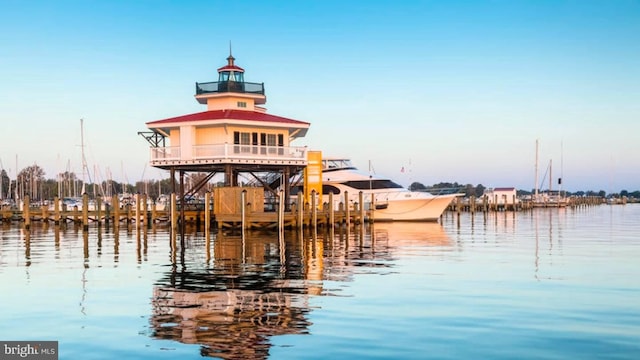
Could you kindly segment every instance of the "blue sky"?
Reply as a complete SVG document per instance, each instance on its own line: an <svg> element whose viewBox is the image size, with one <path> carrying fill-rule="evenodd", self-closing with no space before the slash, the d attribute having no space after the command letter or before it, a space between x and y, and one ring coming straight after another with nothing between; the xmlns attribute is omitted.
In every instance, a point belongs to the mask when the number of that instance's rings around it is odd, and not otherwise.
<svg viewBox="0 0 640 360"><path fill-rule="evenodd" d="M148 167L148 145L136 132L146 130L145 122L206 110L193 99L195 82L216 81L216 69L225 64L230 40L237 64L246 69L245 81L265 83L268 112L312 123L307 136L297 142L330 156L348 156L365 171L370 160L376 173L408 185L415 180L427 185L443 181L531 189L534 185L535 141L539 138L540 178L552 159L554 179L563 173L565 190L640 190L640 1L288 1L0 1L0 161L13 177L17 159L19 169L37 162L50 178L67 169L80 173L80 118L84 119L87 160L103 180L109 171L114 180L134 182L143 179L168 177L167 173Z"/></svg>

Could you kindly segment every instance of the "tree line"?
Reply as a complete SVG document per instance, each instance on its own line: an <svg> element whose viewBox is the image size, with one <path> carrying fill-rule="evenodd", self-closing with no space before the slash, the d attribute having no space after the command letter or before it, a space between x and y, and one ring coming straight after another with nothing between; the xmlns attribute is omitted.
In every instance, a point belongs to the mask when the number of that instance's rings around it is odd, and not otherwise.
<svg viewBox="0 0 640 360"><path fill-rule="evenodd" d="M0 170L0 199L20 199L27 195L34 201L51 200L55 197L77 197L86 192L91 198L110 196L117 194L130 194L137 193L146 194L154 200L162 194L171 193L173 188L170 179L138 181L133 184L125 183L109 180L98 182L86 182L81 179L73 172L65 172L57 174L55 179L46 179L44 170L37 165L31 165L21 170L18 174L16 179L10 179L5 169ZM455 182L442 182L428 186L418 182L414 182L409 186L409 190L418 191L428 191L435 194L446 193L463 193L467 196L481 197L487 188L483 185L462 184ZM623 190L617 193L608 193L603 190L596 191L590 190L588 191L565 192L567 195L582 196L621 197L640 198L640 190L633 191ZM187 188L205 178L207 173L192 173L187 178ZM212 187L222 185L218 184L208 184L195 194L203 196L205 191L210 191ZM517 196L531 195L535 190L517 190Z"/></svg>
<svg viewBox="0 0 640 360"><path fill-rule="evenodd" d="M468 184L460 184L456 182L441 182L430 186L426 186L419 182L414 182L409 186L409 190L416 191L427 191L435 194L450 193L463 193L468 197L472 196L479 197L483 196L485 191L487 188L481 184L476 185ZM640 199L640 190L633 191L623 190L617 193L608 193L603 190L595 191L590 190L586 191L564 192L568 196L589 196L610 197L626 197ZM535 189L528 190L516 189L517 196L532 195L535 191Z"/></svg>

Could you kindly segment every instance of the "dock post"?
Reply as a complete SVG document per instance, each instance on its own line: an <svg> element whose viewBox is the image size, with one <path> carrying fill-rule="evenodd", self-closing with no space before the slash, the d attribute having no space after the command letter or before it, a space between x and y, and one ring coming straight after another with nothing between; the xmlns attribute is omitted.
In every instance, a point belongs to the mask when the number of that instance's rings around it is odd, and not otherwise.
<svg viewBox="0 0 640 360"><path fill-rule="evenodd" d="M153 204L151 208L151 217L150 222L154 224L157 218L157 199Z"/></svg>
<svg viewBox="0 0 640 360"><path fill-rule="evenodd" d="M55 225L59 225L60 223L60 200L57 196L55 197L54 198L54 223Z"/></svg>
<svg viewBox="0 0 640 360"><path fill-rule="evenodd" d="M204 223L204 227L207 240L209 237L210 225L211 221L210 206L210 200L211 194L208 190L205 194L205 201L204 216L205 220Z"/></svg>
<svg viewBox="0 0 640 360"><path fill-rule="evenodd" d="M476 202L475 199L475 195L471 195L473 196L470 196L469 205L470 203L470 211L473 216L475 213Z"/></svg>
<svg viewBox="0 0 640 360"><path fill-rule="evenodd" d="M133 216L132 215L132 205L129 203L127 203L126 206L126 222L128 225L131 221Z"/></svg>
<svg viewBox="0 0 640 360"><path fill-rule="evenodd" d="M348 228L350 224L350 212L348 191L345 191L344 193L345 215L345 219L347 227Z"/></svg>
<svg viewBox="0 0 640 360"><path fill-rule="evenodd" d="M141 203L142 209L142 223L144 228L146 228L148 224L148 220L147 216L148 212L147 199L147 194L142 194L142 199Z"/></svg>
<svg viewBox="0 0 640 360"><path fill-rule="evenodd" d="M25 195L24 198L23 206L23 210L24 226L26 230L30 229L30 221L31 223L30 214L30 200L29 195Z"/></svg>
<svg viewBox="0 0 640 360"><path fill-rule="evenodd" d="M246 196L247 192L244 188L241 193L241 225L243 233L244 235L244 232L246 224ZM283 204L279 204L280 207Z"/></svg>
<svg viewBox="0 0 640 360"><path fill-rule="evenodd" d="M375 198L374 194L371 194L370 212L369 221L370 223L374 223L375 205Z"/></svg>
<svg viewBox="0 0 640 360"><path fill-rule="evenodd" d="M137 229L139 227L140 215L140 194L138 193L134 195L135 199L135 225Z"/></svg>
<svg viewBox="0 0 640 360"><path fill-rule="evenodd" d="M111 219L110 221L111 213L111 203L110 203L107 201L106 200L104 205L105 207L105 215L104 219L105 221L105 225L109 226Z"/></svg>
<svg viewBox="0 0 640 360"><path fill-rule="evenodd" d="M48 207L47 205L43 205L41 206L42 220L44 222L48 222L49 220L49 214Z"/></svg>
<svg viewBox="0 0 640 360"><path fill-rule="evenodd" d="M278 209L278 228L281 232L284 228L284 221L285 201L285 194L284 190L281 189L279 192L279 197L280 199Z"/></svg>
<svg viewBox="0 0 640 360"><path fill-rule="evenodd" d="M360 212L359 217L359 221L362 225L364 222L365 207L364 204L364 195L362 191L360 191L359 194L359 208Z"/></svg>
<svg viewBox="0 0 640 360"><path fill-rule="evenodd" d="M315 188L311 193L311 203L312 221L312 225L313 229L317 229L317 207L316 205L317 201Z"/></svg>
<svg viewBox="0 0 640 360"><path fill-rule="evenodd" d="M298 192L297 209L297 221L299 229L303 229L304 225L303 221L304 213L304 197L302 192Z"/></svg>
<svg viewBox="0 0 640 360"><path fill-rule="evenodd" d="M88 231L88 195L89 194L85 193L82 196L82 217L83 231Z"/></svg>
<svg viewBox="0 0 640 360"><path fill-rule="evenodd" d="M120 206L118 198L116 195L112 195L112 202L114 210L114 228L117 233L118 226L119 228L120 216Z"/></svg>
<svg viewBox="0 0 640 360"><path fill-rule="evenodd" d="M329 225L332 229L335 225L335 218L334 205L333 192L329 192L329 206L328 204L329 212Z"/></svg>
<svg viewBox="0 0 640 360"><path fill-rule="evenodd" d="M176 197L176 193L172 191L170 198L170 219L172 231L177 229L177 214Z"/></svg>
<svg viewBox="0 0 640 360"><path fill-rule="evenodd" d="M96 209L97 211L96 218L98 225L98 227L100 227L102 222L101 208L102 206L102 199L99 197L97 197L96 202Z"/></svg>

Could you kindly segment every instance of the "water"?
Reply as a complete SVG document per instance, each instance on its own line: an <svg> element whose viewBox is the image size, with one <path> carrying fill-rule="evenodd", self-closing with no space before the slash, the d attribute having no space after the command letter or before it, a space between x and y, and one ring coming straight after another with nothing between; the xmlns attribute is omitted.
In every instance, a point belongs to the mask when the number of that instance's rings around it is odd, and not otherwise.
<svg viewBox="0 0 640 360"><path fill-rule="evenodd" d="M71 225L61 229L36 223L28 233L15 224L0 227L0 340L59 340L60 359L192 359L206 357L229 359L316 359L339 358L380 359L448 359L471 358L494 359L530 358L535 359L635 359L640 358L640 205L601 206L587 208L539 210L519 213L475 214L447 215L440 224L410 223L376 224L371 228L336 229L334 233L286 232L281 239L277 233L249 232L244 235L224 232L206 236L192 228L174 238L176 245L172 251L172 237L165 226L150 229L91 227L87 233Z"/></svg>

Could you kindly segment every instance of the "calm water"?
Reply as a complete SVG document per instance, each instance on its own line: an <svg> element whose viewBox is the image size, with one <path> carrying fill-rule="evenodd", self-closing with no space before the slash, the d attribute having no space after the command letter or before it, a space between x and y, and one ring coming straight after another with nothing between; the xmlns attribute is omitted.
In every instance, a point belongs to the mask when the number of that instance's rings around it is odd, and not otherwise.
<svg viewBox="0 0 640 360"><path fill-rule="evenodd" d="M277 233L216 233L209 236L193 229L172 238L165 226L144 230L91 227L87 234L71 225L58 231L54 226L37 225L28 233L16 225L0 227L0 340L59 340L60 359L212 358L235 359L316 359L339 358L380 359L468 358L497 359L529 358L536 359L640 359L640 205L601 206L588 208L482 215L447 215L440 224L375 224L372 228L338 229L333 233L287 232L280 238Z"/></svg>

